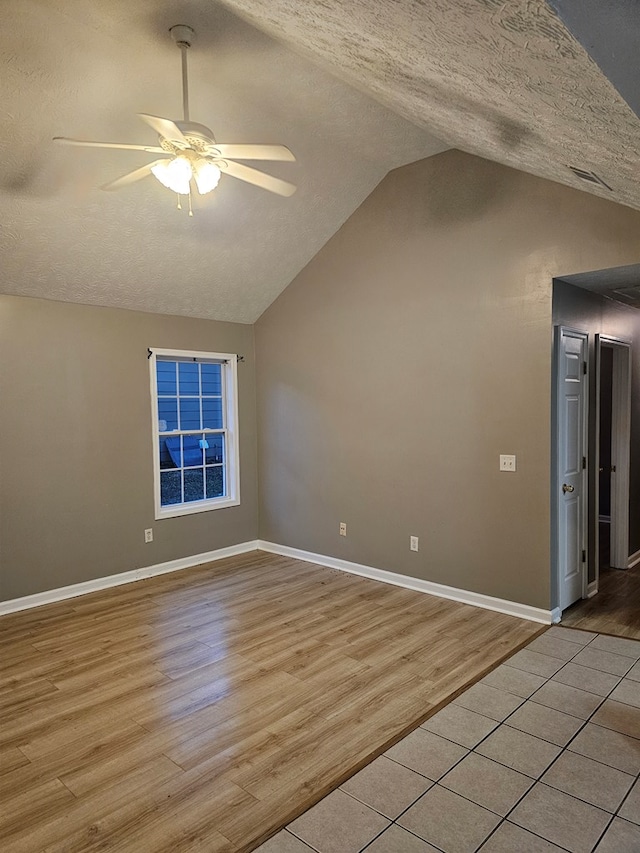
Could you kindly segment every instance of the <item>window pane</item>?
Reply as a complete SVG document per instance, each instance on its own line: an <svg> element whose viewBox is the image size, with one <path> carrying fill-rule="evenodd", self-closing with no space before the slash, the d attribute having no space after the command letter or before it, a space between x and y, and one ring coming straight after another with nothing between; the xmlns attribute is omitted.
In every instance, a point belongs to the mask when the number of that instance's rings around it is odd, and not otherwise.
<svg viewBox="0 0 640 853"><path fill-rule="evenodd" d="M221 364L201 364L202 384L202 395L221 395L222 384L221 381Z"/></svg>
<svg viewBox="0 0 640 853"><path fill-rule="evenodd" d="M167 399L158 399L158 409L159 431L164 432L178 429L177 406L177 399L165 398Z"/></svg>
<svg viewBox="0 0 640 853"><path fill-rule="evenodd" d="M168 361L156 361L157 389L158 395L177 395L176 378L176 362Z"/></svg>
<svg viewBox="0 0 640 853"><path fill-rule="evenodd" d="M184 467L203 466L203 449L200 443L203 435L199 434L198 435L182 436L183 448L183 463Z"/></svg>
<svg viewBox="0 0 640 853"><path fill-rule="evenodd" d="M205 461L207 465L212 464L221 463L225 460L223 459L224 445L224 435L206 435L205 437L209 447L205 451Z"/></svg>
<svg viewBox="0 0 640 853"><path fill-rule="evenodd" d="M161 472L161 506L174 504L182 502L181 485L181 471L169 471L167 472Z"/></svg>
<svg viewBox="0 0 640 853"><path fill-rule="evenodd" d="M192 502L204 499L204 483L203 468L183 470L184 480L184 498L185 502Z"/></svg>
<svg viewBox="0 0 640 853"><path fill-rule="evenodd" d="M201 428L200 417L200 403L199 399L186 399L180 398L180 429L185 431L198 430Z"/></svg>
<svg viewBox="0 0 640 853"><path fill-rule="evenodd" d="M187 395L200 395L199 378L199 366L197 363L185 362L178 362L179 382L179 392L180 396Z"/></svg>
<svg viewBox="0 0 640 853"><path fill-rule="evenodd" d="M202 405L203 427L211 429L219 429L223 428L222 408L222 401L219 399L212 399L202 398Z"/></svg>
<svg viewBox="0 0 640 853"><path fill-rule="evenodd" d="M160 463L160 469L166 469L177 468L181 467L180 442L180 437L166 438L160 437L159 445Z"/></svg>
<svg viewBox="0 0 640 853"><path fill-rule="evenodd" d="M214 498L223 496L225 493L224 485L223 466L206 467L206 486L207 498Z"/></svg>

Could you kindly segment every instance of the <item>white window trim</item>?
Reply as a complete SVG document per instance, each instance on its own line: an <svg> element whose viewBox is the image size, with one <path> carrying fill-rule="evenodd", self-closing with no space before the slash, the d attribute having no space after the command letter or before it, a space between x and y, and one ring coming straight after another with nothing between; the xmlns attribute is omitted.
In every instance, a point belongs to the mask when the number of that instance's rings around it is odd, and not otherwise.
<svg viewBox="0 0 640 853"><path fill-rule="evenodd" d="M150 348L150 376L153 452L155 520L186 515L240 505L239 439L238 420L238 395L237 366L238 358L236 354ZM190 360L197 359L221 362L223 366L222 375L223 388L225 441L227 496L184 504L161 506L159 443L158 402L156 372L157 357L165 357Z"/></svg>

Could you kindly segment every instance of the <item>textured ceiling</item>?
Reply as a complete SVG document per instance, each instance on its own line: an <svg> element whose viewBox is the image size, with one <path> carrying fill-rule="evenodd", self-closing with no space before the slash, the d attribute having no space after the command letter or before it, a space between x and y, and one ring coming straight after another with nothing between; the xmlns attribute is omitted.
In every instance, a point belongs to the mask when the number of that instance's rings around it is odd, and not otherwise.
<svg viewBox="0 0 640 853"><path fill-rule="evenodd" d="M4 26L0 32L0 91L4 115L0 133L0 291L10 293L252 323L365 198L389 169L453 146L640 209L640 120L544 0L225 0L225 7L203 0L3 0ZM268 170L299 185L297 194L286 200L224 176L214 194L198 202L194 219L174 210L175 196L150 178L114 194L101 193L98 186L145 162L146 155L136 152L55 148L50 140L55 135L154 143L153 132L134 116L139 111L176 118L180 113L179 54L166 33L174 23L189 23L199 34L190 55L192 119L211 126L220 142L277 142L287 144L299 158L297 164L263 164ZM567 169L568 164L596 173L610 188L583 183Z"/></svg>
<svg viewBox="0 0 640 853"><path fill-rule="evenodd" d="M0 101L4 110L0 136L0 292L158 312L253 323L391 169L447 148L428 134L209 0L164 2L151 0L3 0L3 26L0 32ZM197 200L194 218L176 210L176 196L151 177L115 193L105 193L97 187L155 158L142 152L65 148L52 144L53 135L156 145L157 137L136 115L139 111L174 118L181 117L180 54L167 32L175 23L189 23L198 33L189 55L192 120L211 126L220 142L279 142L292 148L299 162L254 164L298 185L298 192L286 199L225 176L213 194Z"/></svg>
<svg viewBox="0 0 640 853"><path fill-rule="evenodd" d="M544 0L321 0L225 0L226 4L269 33L307 52L420 126L427 127L449 145L640 209L640 120ZM613 190L584 184L567 170L567 164L597 173ZM640 28L640 6L636 0L624 0L626 27L635 4L635 25ZM615 18L617 3L606 3L607 15Z"/></svg>

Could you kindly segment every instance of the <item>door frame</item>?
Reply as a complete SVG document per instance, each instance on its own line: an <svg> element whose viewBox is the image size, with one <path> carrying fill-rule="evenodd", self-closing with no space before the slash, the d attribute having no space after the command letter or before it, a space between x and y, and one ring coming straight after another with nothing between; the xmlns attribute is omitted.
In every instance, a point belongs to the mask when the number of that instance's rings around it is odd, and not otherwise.
<svg viewBox="0 0 640 853"><path fill-rule="evenodd" d="M552 617L554 622L560 621L562 612L560 608L562 597L561 584L562 580L560 547L563 541L561 525L563 516L560 505L559 474L559 461L561 426L561 408L559 404L561 393L560 349L563 334L568 333L582 337L585 345L584 358L586 367L582 379L582 400L581 423L584 456L587 460L586 467L582 472L581 517L581 536L583 548L588 551L588 512L589 480L588 475L589 449L588 445L589 433L588 425L589 407L589 353L590 335L588 331L557 323L554 327L553 355L552 438L551 494L552 533L552 564L553 572L552 589L555 594L555 602L552 602ZM588 597L588 560L582 563L581 576L582 598Z"/></svg>
<svg viewBox="0 0 640 853"><path fill-rule="evenodd" d="M596 403L595 470L598 475L600 464L599 434L600 430L600 386L601 350L603 346L613 348L612 396L612 441L611 458L616 470L611 483L611 529L610 562L613 568L628 569L629 553L629 507L631 396L631 342L621 338L597 334L595 338L596 352ZM595 498L595 578L590 587L590 596L597 592L599 584L599 481L596 477Z"/></svg>

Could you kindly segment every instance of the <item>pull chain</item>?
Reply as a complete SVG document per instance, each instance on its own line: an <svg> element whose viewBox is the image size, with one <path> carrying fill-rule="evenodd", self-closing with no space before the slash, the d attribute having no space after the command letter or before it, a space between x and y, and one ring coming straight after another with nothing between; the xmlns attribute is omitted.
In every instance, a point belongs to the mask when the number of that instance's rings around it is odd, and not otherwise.
<svg viewBox="0 0 640 853"><path fill-rule="evenodd" d="M193 218L192 199L191 188L189 188L188 197L188 215ZM182 211L181 197L179 193L177 196L177 209Z"/></svg>

